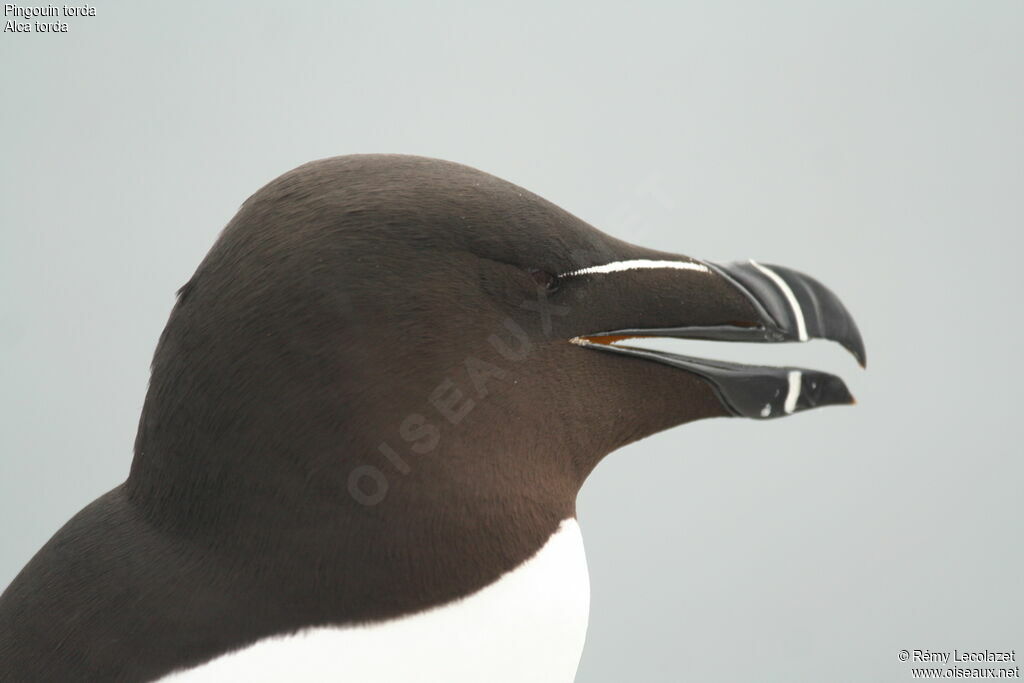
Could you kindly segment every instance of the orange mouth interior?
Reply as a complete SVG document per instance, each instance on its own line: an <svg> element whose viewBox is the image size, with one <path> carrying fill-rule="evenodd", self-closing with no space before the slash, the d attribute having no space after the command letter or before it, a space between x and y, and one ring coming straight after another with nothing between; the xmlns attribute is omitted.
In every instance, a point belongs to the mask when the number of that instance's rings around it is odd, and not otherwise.
<svg viewBox="0 0 1024 683"><path fill-rule="evenodd" d="M599 335L597 336L581 336L580 339L593 343L609 345L623 340L635 338L653 338L653 335Z"/></svg>

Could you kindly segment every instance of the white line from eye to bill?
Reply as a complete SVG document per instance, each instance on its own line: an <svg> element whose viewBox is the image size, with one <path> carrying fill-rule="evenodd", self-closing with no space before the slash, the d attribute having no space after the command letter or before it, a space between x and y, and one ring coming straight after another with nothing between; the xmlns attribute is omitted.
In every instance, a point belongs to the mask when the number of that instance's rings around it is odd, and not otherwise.
<svg viewBox="0 0 1024 683"><path fill-rule="evenodd" d="M686 270L709 273L709 268L705 265L697 262L683 261L635 259L631 260L617 261L588 267L564 273L558 277L568 277L591 274L604 274L643 269L669 269Z"/></svg>

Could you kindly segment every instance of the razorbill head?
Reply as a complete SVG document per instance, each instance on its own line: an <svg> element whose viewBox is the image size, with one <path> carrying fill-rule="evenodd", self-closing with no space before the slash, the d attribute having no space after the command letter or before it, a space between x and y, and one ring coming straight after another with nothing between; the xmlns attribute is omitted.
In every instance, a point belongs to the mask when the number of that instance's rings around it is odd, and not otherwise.
<svg viewBox="0 0 1024 683"><path fill-rule="evenodd" d="M853 402L840 378L814 370L743 365L636 348L622 342L636 336L779 342L824 338L840 342L864 364L864 345L850 314L827 288L796 270L754 262L720 264L648 249L614 239L525 189L465 166L426 158L364 154L313 161L274 180L246 201L180 293L155 354L129 478L74 517L33 559L0 598L0 671L15 679L194 680L572 680L582 647L587 615L587 576L575 515L575 496L589 473L608 452L662 429L705 417L775 418L817 406Z"/></svg>

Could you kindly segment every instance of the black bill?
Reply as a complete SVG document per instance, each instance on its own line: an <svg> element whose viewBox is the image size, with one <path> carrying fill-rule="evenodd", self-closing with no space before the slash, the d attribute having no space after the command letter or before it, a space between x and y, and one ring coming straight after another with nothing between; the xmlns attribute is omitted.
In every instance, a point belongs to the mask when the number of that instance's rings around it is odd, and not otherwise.
<svg viewBox="0 0 1024 683"><path fill-rule="evenodd" d="M712 386L723 405L735 416L762 419L780 417L817 407L851 404L855 401L841 378L825 372L801 368L758 366L696 358L682 355L594 341L588 338L575 338L572 343L597 350L644 358L689 371L706 379Z"/></svg>
<svg viewBox="0 0 1024 683"><path fill-rule="evenodd" d="M750 312L737 320L731 311L718 320L695 321L691 324L658 326L631 326L582 335L571 340L582 347L655 361L699 375L711 384L723 404L733 415L761 419L779 417L820 406L850 404L855 402L842 379L829 373L804 368L759 366L704 359L617 344L623 339L634 337L662 337L725 341L762 342L800 342L812 339L826 339L839 343L851 353L862 367L866 364L866 353L861 335L851 315L836 295L815 279L788 268L749 261L723 264L704 262L712 279L702 286L703 291L725 288L738 292L746 299L755 319L750 319ZM671 271L634 274L633 286L640 284L643 277L656 278L664 285L664 278L672 277ZM665 319L665 312L659 312L655 320Z"/></svg>

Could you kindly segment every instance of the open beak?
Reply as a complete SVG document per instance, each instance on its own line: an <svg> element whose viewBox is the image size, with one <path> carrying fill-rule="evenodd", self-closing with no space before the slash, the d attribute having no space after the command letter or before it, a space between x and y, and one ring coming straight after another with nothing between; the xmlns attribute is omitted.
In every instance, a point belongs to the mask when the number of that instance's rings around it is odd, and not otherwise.
<svg viewBox="0 0 1024 683"><path fill-rule="evenodd" d="M820 406L855 403L843 380L832 374L806 368L757 366L699 358L621 345L622 339L640 337L665 337L723 341L772 342L799 342L825 338L840 343L865 367L866 354L862 338L852 317L836 295L818 281L793 269L751 261L722 264L692 260L637 260L580 269L562 277L600 279L599 286L608 287L611 274L628 275L617 279L622 292L658 291L662 293L652 310L640 310L631 324L577 336L570 341L582 347L654 361L692 372L710 383L725 408L734 415L759 419L779 417ZM675 308L668 303L673 280L678 285ZM641 295L636 302L641 307L646 298Z"/></svg>

